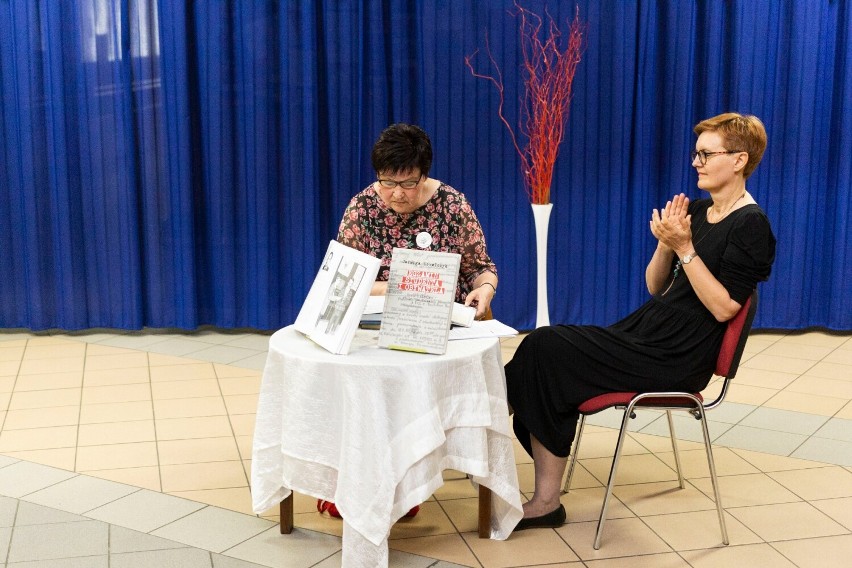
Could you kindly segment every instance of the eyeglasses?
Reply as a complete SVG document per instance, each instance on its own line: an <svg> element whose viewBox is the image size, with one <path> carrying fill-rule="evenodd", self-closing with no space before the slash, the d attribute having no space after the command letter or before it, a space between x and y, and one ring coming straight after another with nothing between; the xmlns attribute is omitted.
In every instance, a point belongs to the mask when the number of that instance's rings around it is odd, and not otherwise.
<svg viewBox="0 0 852 568"><path fill-rule="evenodd" d="M706 165L708 158L715 155L724 154L730 154L739 153L742 151L727 151L709 152L703 150L699 151L690 151L691 162L694 162L697 156L700 165L702 166Z"/></svg>
<svg viewBox="0 0 852 568"><path fill-rule="evenodd" d="M386 189L393 189L398 186L404 189L408 190L416 188L420 182L421 177L420 179L412 180L397 181L389 179L378 179L380 186Z"/></svg>

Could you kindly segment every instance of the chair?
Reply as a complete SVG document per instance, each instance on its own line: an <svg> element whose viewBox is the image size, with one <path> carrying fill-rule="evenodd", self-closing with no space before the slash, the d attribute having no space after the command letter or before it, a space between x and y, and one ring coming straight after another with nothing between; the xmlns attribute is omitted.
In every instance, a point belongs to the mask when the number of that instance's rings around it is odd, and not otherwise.
<svg viewBox="0 0 852 568"><path fill-rule="evenodd" d="M586 401L579 406L580 417L574 450L571 455L566 482L563 488L563 494L569 491L580 447L586 417L612 407L624 409L624 413L595 537L594 549L599 549L608 506L613 490L618 465L628 427L628 420L636 417L635 410L639 408L662 410L666 411L680 489L684 488L684 484L671 411L676 410L687 411L701 422L705 446L724 545L729 543L706 419L705 412L719 406L723 401L738 368L753 320L757 304L756 289L734 318L729 320L717 359L715 374L724 378L720 394L713 402L705 403L700 393L673 392L616 392L602 394Z"/></svg>

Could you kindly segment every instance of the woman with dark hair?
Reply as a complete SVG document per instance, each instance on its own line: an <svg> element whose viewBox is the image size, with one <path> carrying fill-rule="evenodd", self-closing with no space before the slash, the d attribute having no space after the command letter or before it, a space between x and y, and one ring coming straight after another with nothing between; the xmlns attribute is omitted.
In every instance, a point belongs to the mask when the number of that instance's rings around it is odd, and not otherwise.
<svg viewBox="0 0 852 568"><path fill-rule="evenodd" d="M371 158L377 179L352 199L344 213L337 239L341 243L381 259L382 264L372 291L373 296L386 293L392 251L394 247L457 253L461 255L461 265L455 301L477 307L476 317L481 318L487 313L498 286L497 268L488 255L483 231L473 210L463 194L443 182L429 177L432 161L432 147L427 135L420 127L399 123L390 126L382 132L372 149Z"/></svg>
<svg viewBox="0 0 852 568"><path fill-rule="evenodd" d="M700 391L709 383L728 320L735 316L760 281L768 279L775 254L775 241L768 219L746 188L746 181L762 158L767 139L763 124L757 117L727 113L700 122L694 129L698 138L691 158L698 175L698 187L710 194L710 198L692 202L682 194L675 196L661 211L653 210L649 229L658 242L645 274L651 299L631 315L609 327L560 325L538 328L524 339L506 369L508 401L514 413L514 429L520 443L534 459L535 483L534 496L524 506L524 516L515 530L537 527L558 527L567 520L560 499L562 477L575 433L581 402L610 391Z"/></svg>

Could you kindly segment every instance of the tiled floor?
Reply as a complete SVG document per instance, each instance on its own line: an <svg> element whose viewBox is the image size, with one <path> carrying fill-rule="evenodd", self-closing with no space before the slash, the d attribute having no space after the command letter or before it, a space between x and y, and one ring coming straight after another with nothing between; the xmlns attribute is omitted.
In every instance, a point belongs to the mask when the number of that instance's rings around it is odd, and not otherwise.
<svg viewBox="0 0 852 568"><path fill-rule="evenodd" d="M161 566L233 568L250 566L327 567L340 565L340 522L317 514L313 498L296 496L296 533L286 537L277 533L275 510L251 516L248 482L256 400L268 337L260 334L206 331L192 334L94 332L74 334L0 333L0 496L0 566L76 567ZM634 422L600 551L590 546L614 444L616 411L595 416L587 430L571 492L563 497L570 519L562 529L519 532L503 543L476 539L476 496L467 479L448 470L447 481L415 519L398 523L391 534L392 566L570 566L574 567L847 566L852 546L852 336L812 332L789 334L753 333L743 365L724 405L709 414L731 545L722 547L696 421L684 416L676 421L688 487L677 492L673 458L661 415L641 412ZM532 465L518 445L516 452L521 491L532 492ZM504 360L511 358L518 338L503 342Z"/></svg>

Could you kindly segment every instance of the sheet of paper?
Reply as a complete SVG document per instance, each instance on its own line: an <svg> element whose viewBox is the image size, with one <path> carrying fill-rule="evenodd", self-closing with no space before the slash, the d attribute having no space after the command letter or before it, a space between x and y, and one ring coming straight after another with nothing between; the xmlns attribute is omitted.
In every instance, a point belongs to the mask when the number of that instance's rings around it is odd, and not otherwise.
<svg viewBox="0 0 852 568"><path fill-rule="evenodd" d="M470 327L453 327L449 333L449 340L473 339L477 338L498 337L508 337L517 335L518 331L493 318L492 320L474 321Z"/></svg>

